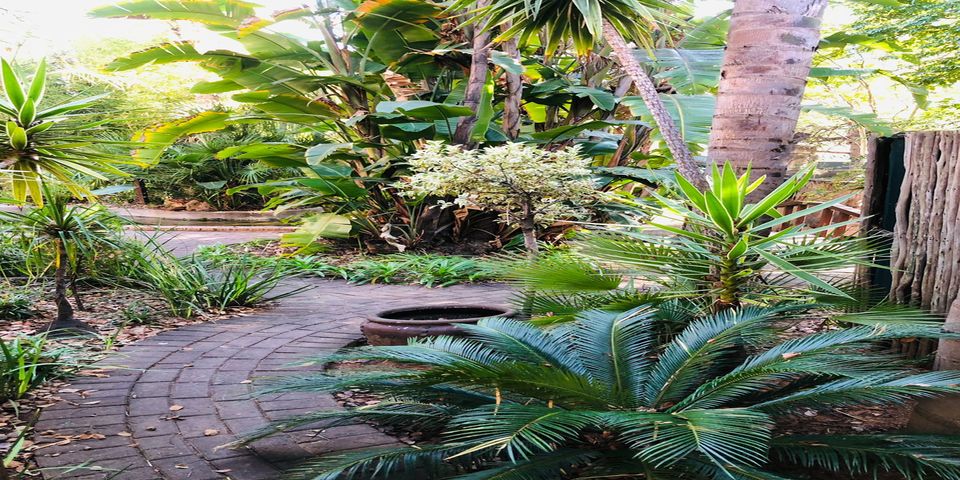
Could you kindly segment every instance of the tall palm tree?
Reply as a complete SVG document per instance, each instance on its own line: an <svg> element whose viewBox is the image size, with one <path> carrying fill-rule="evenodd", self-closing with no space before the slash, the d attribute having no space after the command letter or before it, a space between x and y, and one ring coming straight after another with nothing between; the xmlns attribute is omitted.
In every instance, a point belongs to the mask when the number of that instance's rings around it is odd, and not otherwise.
<svg viewBox="0 0 960 480"><path fill-rule="evenodd" d="M652 80L628 43L628 39L644 47L652 46L651 33L653 26L662 25L670 12L676 12L677 8L664 1L656 0L594 0L590 1L546 0L535 2L524 0L491 0L488 6L479 4L477 22L486 21L486 29L508 25L497 40L518 37L521 45L533 35L542 33L547 40L546 50L554 51L564 39L571 38L578 53L587 53L601 38L611 47L619 62L631 78L659 127L661 135L674 158L681 173L700 187L705 186L704 176L696 165L680 131L666 109ZM451 9L474 8L478 6L477 0L456 0Z"/></svg>
<svg viewBox="0 0 960 480"><path fill-rule="evenodd" d="M813 56L820 39L820 24L828 0L752 0L734 2L709 145L709 160L718 165L731 161L741 173L751 167L756 177L765 176L766 180L753 194L758 197L769 193L784 181L788 160L794 144L794 132L800 110L800 105Z"/></svg>

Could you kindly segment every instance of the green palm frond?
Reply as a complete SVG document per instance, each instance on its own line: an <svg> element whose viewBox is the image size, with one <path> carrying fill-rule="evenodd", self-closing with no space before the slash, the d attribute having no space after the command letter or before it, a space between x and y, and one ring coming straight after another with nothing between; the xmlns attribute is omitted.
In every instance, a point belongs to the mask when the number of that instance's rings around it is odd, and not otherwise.
<svg viewBox="0 0 960 480"><path fill-rule="evenodd" d="M443 460L465 446L441 444L428 446L371 449L343 454L327 456L298 465L290 470L286 478L309 480L336 480L344 478L365 479L408 479L415 480L427 475L435 475L440 472L447 472L450 468Z"/></svg>
<svg viewBox="0 0 960 480"><path fill-rule="evenodd" d="M615 273L605 271L602 266L579 259L568 254L553 254L542 256L533 261L519 266L511 270L508 275L508 279L518 283L520 288L542 291L571 292L602 292L616 289L623 279Z"/></svg>
<svg viewBox="0 0 960 480"><path fill-rule="evenodd" d="M481 10L475 10L475 4L465 0L458 0L449 7L450 11L467 10L474 14L473 21L487 21L488 28L510 22L511 26L502 33L500 38L520 37L522 44L542 33L546 39L545 46L549 52L555 52L564 39L572 38L576 51L583 53L592 50L602 36L604 20L608 21L641 45L652 47L651 26L660 25L663 29L670 16L683 12L681 8L671 3L657 0L597 0L589 2L570 2L562 0L545 0L533 3L520 0L498 0L491 2L490 6Z"/></svg>
<svg viewBox="0 0 960 480"><path fill-rule="evenodd" d="M670 465L696 452L708 458L717 466L734 465L756 466L764 464L773 427L773 421L767 414L743 409L712 409L708 410L693 410L671 415L618 412L610 415L614 427L622 428L621 437L639 451L636 457L658 468Z"/></svg>
<svg viewBox="0 0 960 480"><path fill-rule="evenodd" d="M839 406L900 404L912 399L944 396L960 392L960 371L936 371L906 376L896 373L880 373L872 375L838 380L822 384L774 399L755 404L753 408L768 410L787 409L810 404Z"/></svg>
<svg viewBox="0 0 960 480"><path fill-rule="evenodd" d="M648 405L658 405L665 402L674 402L678 401L695 389L731 348L745 345L752 338L766 334L770 323L775 317L775 310L748 308L741 310L729 310L694 321L669 344L659 358L646 384L645 401Z"/></svg>
<svg viewBox="0 0 960 480"><path fill-rule="evenodd" d="M642 397L644 380L653 364L652 356L656 341L657 330L653 327L655 311L648 307L642 307L623 313L617 313L595 310L584 312L579 316L575 327L571 329L571 337L573 348L579 355L585 368L585 373L599 383L609 386L618 403L628 406L637 405Z"/></svg>
<svg viewBox="0 0 960 480"><path fill-rule="evenodd" d="M481 320L476 325L464 324L458 327L467 332L468 336L495 350L506 358L514 361L551 366L579 374L585 370L579 359L570 353L568 343L556 335L525 322L503 318L490 318Z"/></svg>
<svg viewBox="0 0 960 480"><path fill-rule="evenodd" d="M906 480L921 480L933 478L948 480L960 480L960 438L952 436L894 435L794 436L776 438L772 441L771 457L807 468L817 468L829 471L877 477L882 472L896 473Z"/></svg>
<svg viewBox="0 0 960 480"><path fill-rule="evenodd" d="M239 443L248 444L279 432L283 432L318 423L323 422L323 428L329 428L340 425L353 424L359 421L368 421L383 425L402 425L409 428L415 428L419 431L434 431L444 426L451 417L459 409L440 404L393 400L395 401L383 401L375 405L362 406L348 410L316 411L274 422L251 432L244 433Z"/></svg>
<svg viewBox="0 0 960 480"><path fill-rule="evenodd" d="M489 406L459 414L448 425L443 438L449 442L469 443L473 446L456 454L459 455L492 451L497 455L503 454L511 462L531 458L542 453L551 452L577 438L579 432L603 422L601 412L511 404Z"/></svg>

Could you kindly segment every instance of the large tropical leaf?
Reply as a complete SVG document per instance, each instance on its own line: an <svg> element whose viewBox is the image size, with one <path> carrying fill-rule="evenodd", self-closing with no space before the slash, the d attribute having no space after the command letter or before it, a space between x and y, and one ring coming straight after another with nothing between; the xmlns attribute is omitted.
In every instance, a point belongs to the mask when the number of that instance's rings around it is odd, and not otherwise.
<svg viewBox="0 0 960 480"><path fill-rule="evenodd" d="M661 98L667 110L678 126L685 141L689 143L704 144L708 142L711 123L715 106L715 97L711 95L670 95L662 94ZM655 124L648 108L640 97L627 96L623 98L621 103L630 108L632 114L651 125Z"/></svg>
<svg viewBox="0 0 960 480"><path fill-rule="evenodd" d="M238 0L129 0L93 9L89 14L94 17L109 18L150 18L164 20L184 20L193 21L216 27L239 28L247 18L255 15L254 4Z"/></svg>

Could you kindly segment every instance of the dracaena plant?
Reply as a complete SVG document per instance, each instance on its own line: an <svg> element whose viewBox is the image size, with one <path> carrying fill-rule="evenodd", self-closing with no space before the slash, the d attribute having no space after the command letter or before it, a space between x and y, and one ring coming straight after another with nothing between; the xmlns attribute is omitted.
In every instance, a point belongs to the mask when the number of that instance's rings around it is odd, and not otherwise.
<svg viewBox="0 0 960 480"><path fill-rule="evenodd" d="M101 97L83 98L47 107L43 105L46 82L46 61L41 61L28 85L24 85L8 61L0 59L4 97L0 102L0 113L4 126L0 131L0 171L11 173L14 200L24 203L28 196L39 206L43 205L42 184L45 177L53 177L79 198L91 193L77 177L84 176L106 181L108 175L124 175L115 165L125 162L124 158L95 147L111 143L97 138L101 123L84 122L81 111L90 107Z"/></svg>
<svg viewBox="0 0 960 480"><path fill-rule="evenodd" d="M251 436L248 440L320 421L338 423L365 420L428 433L430 440L411 447L370 450L313 460L294 469L299 478L327 479L422 478L490 479L626 478L645 479L812 479L831 474L874 475L889 471L908 479L960 478L960 447L952 438L899 435L789 435L777 430L777 418L798 408L900 404L911 399L960 392L960 371L916 372L888 354L870 349L872 343L889 338L938 335L937 322L889 322L870 316L849 315L844 319L861 325L794 338L781 338L774 327L789 311L784 309L745 307L699 316L676 336L662 337L655 325L674 313L669 309L645 306L621 313L597 310L580 313L575 322L546 330L522 321L494 318L463 326L466 338L444 337L416 340L405 346L357 348L318 361L366 360L395 362L412 368L286 378L268 387L266 392L368 390L386 399L378 404L342 411L321 411L284 420Z"/></svg>
<svg viewBox="0 0 960 480"><path fill-rule="evenodd" d="M54 279L54 300L57 310L56 318L49 326L49 330L70 329L88 329L87 325L74 317L74 308L69 299L69 288L73 289L74 303L81 309L76 283L77 271L84 260L95 259L99 252L111 251L119 248L121 219L100 205L68 205L66 196L56 194L44 185L41 194L49 199L45 204L24 213L12 212L0 212L0 219L12 227L12 232L19 240L27 256L24 266L32 276L39 276L52 271Z"/></svg>
<svg viewBox="0 0 960 480"><path fill-rule="evenodd" d="M644 303L655 297L661 299L678 299L694 309L720 310L747 304L774 304L788 300L802 300L814 295L824 299L852 301L853 289L842 281L838 272L858 264L869 264L876 251L877 239L826 235L860 221L855 219L814 228L795 221L845 201L847 196L782 215L776 208L804 187L814 173L812 167L797 173L772 192L755 203L748 203L745 198L763 181L762 177L751 183L749 171L738 177L728 163L721 168L713 167L711 186L700 190L681 175L677 175L678 192L673 199L653 193L657 205L655 214L666 213L682 220L683 226L653 221L636 230L617 226L591 232L575 243L575 258L547 259L516 271L515 276L531 294L527 300L534 315L549 315L548 322L569 319L569 314L587 308Z"/></svg>

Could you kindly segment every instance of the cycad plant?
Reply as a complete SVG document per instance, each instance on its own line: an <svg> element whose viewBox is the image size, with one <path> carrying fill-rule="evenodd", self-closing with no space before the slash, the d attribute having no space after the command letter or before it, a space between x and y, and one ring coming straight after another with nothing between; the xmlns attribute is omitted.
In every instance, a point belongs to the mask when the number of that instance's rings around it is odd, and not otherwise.
<svg viewBox="0 0 960 480"><path fill-rule="evenodd" d="M101 97L81 98L57 105L42 107L46 83L46 63L42 60L26 89L7 60L0 59L4 97L0 99L0 117L5 125L0 131L0 172L11 172L14 199L22 204L29 197L39 206L43 206L43 182L45 176L53 177L63 184L76 197L88 196L90 192L76 177L86 176L105 181L108 175L124 175L116 166L127 161L124 157L99 149L104 144L110 143L96 136L104 122L86 122L80 111L89 108Z"/></svg>
<svg viewBox="0 0 960 480"><path fill-rule="evenodd" d="M783 309L744 307L698 317L674 337L662 337L657 326L670 310L645 306L621 313L596 310L580 313L575 321L549 330L511 319L489 319L464 327L467 338L441 337L394 347L365 347L320 360L386 360L418 368L290 378L272 386L267 392L369 390L388 398L376 405L344 411L323 411L294 418L263 431L259 435L321 421L346 422L364 420L432 433L434 441L411 447L366 451L318 459L294 469L303 478L326 479L423 478L498 479L625 478L645 479L768 479L825 478L832 473L870 477L888 471L907 479L960 478L960 444L953 438L898 435L784 435L775 428L777 417L796 408L899 404L912 399L960 392L960 371L916 372L889 355L871 350L872 343L889 338L937 335L937 324L889 322L849 316L863 325L795 338L780 338L773 327L789 313Z"/></svg>

